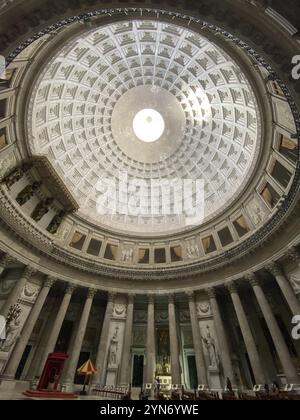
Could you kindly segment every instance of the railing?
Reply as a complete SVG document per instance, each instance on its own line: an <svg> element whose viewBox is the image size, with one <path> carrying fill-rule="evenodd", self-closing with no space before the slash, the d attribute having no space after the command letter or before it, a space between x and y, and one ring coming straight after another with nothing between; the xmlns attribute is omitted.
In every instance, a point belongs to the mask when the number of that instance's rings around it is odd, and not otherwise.
<svg viewBox="0 0 300 420"><path fill-rule="evenodd" d="M130 400L131 398L130 393L127 388L117 388L106 386L104 387L97 387L92 390L93 395L111 400Z"/></svg>

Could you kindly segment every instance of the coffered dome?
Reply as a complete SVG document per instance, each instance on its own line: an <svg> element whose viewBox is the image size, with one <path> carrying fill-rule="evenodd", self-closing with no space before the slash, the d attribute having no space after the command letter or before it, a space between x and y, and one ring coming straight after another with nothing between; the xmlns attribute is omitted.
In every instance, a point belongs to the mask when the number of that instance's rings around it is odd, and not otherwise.
<svg viewBox="0 0 300 420"><path fill-rule="evenodd" d="M152 181L204 180L204 217L198 224L208 221L224 210L238 197L253 173L259 152L261 140L260 116L254 93L249 82L239 66L223 51L203 36L183 27L153 20L132 20L104 26L89 31L65 45L45 66L32 91L27 119L31 154L47 156L80 204L79 214L101 226L138 233L167 233L188 227L189 208L182 214L176 214L175 208L183 203L179 193L171 195L170 212L165 215L159 189L151 189L156 205L154 214L150 202L145 201ZM143 191L145 205L136 204L137 211L130 214L120 211L112 215L111 208L115 199L112 195L100 206L99 201L108 190L104 180L115 180L118 189L134 179L143 180L147 187ZM195 188L189 192L192 203L197 203L197 194ZM125 201L121 196L120 207L124 209ZM181 185L174 189L181 193Z"/></svg>

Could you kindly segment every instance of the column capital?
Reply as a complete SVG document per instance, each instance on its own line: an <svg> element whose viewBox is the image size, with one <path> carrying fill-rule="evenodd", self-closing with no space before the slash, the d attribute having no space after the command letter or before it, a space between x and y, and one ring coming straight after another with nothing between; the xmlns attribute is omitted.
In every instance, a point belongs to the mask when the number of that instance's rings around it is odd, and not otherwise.
<svg viewBox="0 0 300 420"><path fill-rule="evenodd" d="M294 262L300 262L300 252L294 247L293 247L289 249L287 253L287 257Z"/></svg>
<svg viewBox="0 0 300 420"><path fill-rule="evenodd" d="M1 255L0 260L0 267L4 269L6 268L11 259L11 257L9 256L10 255L5 253Z"/></svg>
<svg viewBox="0 0 300 420"><path fill-rule="evenodd" d="M206 291L210 299L215 299L216 297L216 289L215 287L211 287L206 290Z"/></svg>
<svg viewBox="0 0 300 420"><path fill-rule="evenodd" d="M147 295L148 300L148 304L153 304L154 306L155 300L155 295Z"/></svg>
<svg viewBox="0 0 300 420"><path fill-rule="evenodd" d="M128 296L128 303L133 303L134 301L134 299L136 295L133 293L129 293Z"/></svg>
<svg viewBox="0 0 300 420"><path fill-rule="evenodd" d="M190 302L190 301L194 303L195 301L195 295L194 291L189 291L185 292L185 293L188 298L189 302Z"/></svg>
<svg viewBox="0 0 300 420"><path fill-rule="evenodd" d="M276 262L274 262L269 264L265 267L267 271L275 277L285 274L283 272L283 270L280 264Z"/></svg>
<svg viewBox="0 0 300 420"><path fill-rule="evenodd" d="M26 266L23 272L22 277L28 281L36 272L37 271L33 268L29 266Z"/></svg>
<svg viewBox="0 0 300 420"><path fill-rule="evenodd" d="M249 273L245 275L245 278L251 285L253 287L258 285L258 278L256 274L254 273Z"/></svg>
<svg viewBox="0 0 300 420"><path fill-rule="evenodd" d="M97 290L93 288L89 288L87 294L87 298L90 299L94 298L94 297L97 292Z"/></svg>
<svg viewBox="0 0 300 420"><path fill-rule="evenodd" d="M225 285L228 290L231 294L236 293L238 293L237 285L236 281L231 281L225 284Z"/></svg>
<svg viewBox="0 0 300 420"><path fill-rule="evenodd" d="M48 276L45 280L43 286L44 287L46 287L51 288L57 280L56 278L52 276Z"/></svg>
<svg viewBox="0 0 300 420"><path fill-rule="evenodd" d="M69 283L68 284L66 288L65 293L66 294L70 294L72 295L75 290L76 290L77 286L73 284Z"/></svg>
<svg viewBox="0 0 300 420"><path fill-rule="evenodd" d="M168 293L168 301L169 303L174 304L175 302L175 295L174 293L170 293L169 295Z"/></svg>
<svg viewBox="0 0 300 420"><path fill-rule="evenodd" d="M107 301L109 302L113 302L115 298L116 294L115 292L109 292L108 295L108 299Z"/></svg>

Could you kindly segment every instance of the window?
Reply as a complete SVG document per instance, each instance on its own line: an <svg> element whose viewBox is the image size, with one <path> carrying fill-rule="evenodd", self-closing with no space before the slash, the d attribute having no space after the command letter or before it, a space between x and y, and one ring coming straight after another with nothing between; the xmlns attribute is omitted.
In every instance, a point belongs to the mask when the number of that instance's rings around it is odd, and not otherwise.
<svg viewBox="0 0 300 420"><path fill-rule="evenodd" d="M75 233L72 240L70 244L71 247L78 250L82 250L84 243L85 243L86 235L83 234L79 232L75 232Z"/></svg>
<svg viewBox="0 0 300 420"><path fill-rule="evenodd" d="M274 188L268 183L267 183L261 194L262 197L269 207L274 208L278 202L280 198L280 196Z"/></svg>
<svg viewBox="0 0 300 420"><path fill-rule="evenodd" d="M100 250L101 250L102 242L98 240L94 239L91 239L89 246L88 245L87 253L91 255L98 256L99 256Z"/></svg>
<svg viewBox="0 0 300 420"><path fill-rule="evenodd" d="M0 150L4 148L7 144L6 130L7 129L3 128L1 129L0 130Z"/></svg>
<svg viewBox="0 0 300 420"><path fill-rule="evenodd" d="M182 261L182 250L181 246L174 246L176 247L171 247L171 261L174 262Z"/></svg>
<svg viewBox="0 0 300 420"><path fill-rule="evenodd" d="M271 176L285 189L287 188L291 179L292 175L290 171L279 162L277 160L274 165L273 169L271 173Z"/></svg>
<svg viewBox="0 0 300 420"><path fill-rule="evenodd" d="M2 99L4 100L0 100L0 119L4 119L6 115L6 99Z"/></svg>
<svg viewBox="0 0 300 420"><path fill-rule="evenodd" d="M166 263L166 252L165 248L160 248L162 249L155 249L154 255L155 259L155 263L159 264Z"/></svg>
<svg viewBox="0 0 300 420"><path fill-rule="evenodd" d="M225 228L219 231L218 234L219 237L222 245L223 246L225 247L226 246L233 242L233 239L230 231L228 227L225 227Z"/></svg>
<svg viewBox="0 0 300 420"><path fill-rule="evenodd" d="M241 216L233 222L233 224L240 238L247 234L250 230L249 226L248 225L244 216Z"/></svg>
<svg viewBox="0 0 300 420"><path fill-rule="evenodd" d="M216 251L217 250L213 236L208 236L210 237L203 238L202 241L203 246L205 254L208 254Z"/></svg>
<svg viewBox="0 0 300 420"><path fill-rule="evenodd" d="M142 264L149 264L150 260L150 253L149 249L145 249L141 248L140 250L139 248L139 263Z"/></svg>
<svg viewBox="0 0 300 420"><path fill-rule="evenodd" d="M291 139L283 135L280 136L279 150L280 154L281 154L289 160L295 164L296 162L297 164L298 156L298 147L297 142L295 139Z"/></svg>
<svg viewBox="0 0 300 420"><path fill-rule="evenodd" d="M117 256L118 247L117 245L107 244L106 250L105 251L104 258L110 260L116 260Z"/></svg>

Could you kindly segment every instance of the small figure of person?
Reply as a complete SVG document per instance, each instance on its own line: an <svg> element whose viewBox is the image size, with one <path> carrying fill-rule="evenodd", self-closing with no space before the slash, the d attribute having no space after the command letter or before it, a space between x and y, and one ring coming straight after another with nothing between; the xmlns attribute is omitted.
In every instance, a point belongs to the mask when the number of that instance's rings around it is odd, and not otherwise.
<svg viewBox="0 0 300 420"><path fill-rule="evenodd" d="M270 391L269 385L267 382L264 386L264 390L267 395L271 392Z"/></svg>
<svg viewBox="0 0 300 420"><path fill-rule="evenodd" d="M226 383L226 390L231 393L233 392L233 389L232 384L229 378L227 376Z"/></svg>
<svg viewBox="0 0 300 420"><path fill-rule="evenodd" d="M280 393L280 389L279 384L275 381L273 381L272 386L272 393L278 395Z"/></svg>

